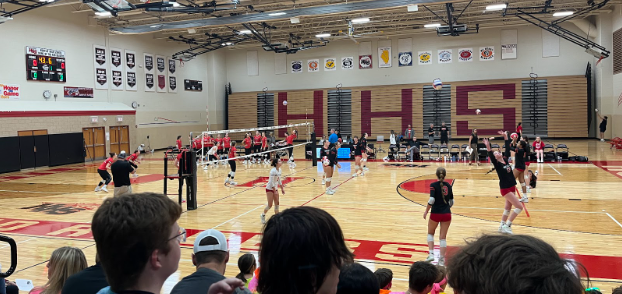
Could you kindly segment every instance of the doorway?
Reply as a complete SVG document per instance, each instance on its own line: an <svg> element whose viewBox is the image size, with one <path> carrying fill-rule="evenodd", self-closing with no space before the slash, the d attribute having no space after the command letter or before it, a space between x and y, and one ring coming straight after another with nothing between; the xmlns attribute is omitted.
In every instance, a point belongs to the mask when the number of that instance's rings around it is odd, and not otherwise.
<svg viewBox="0 0 622 294"><path fill-rule="evenodd" d="M106 158L105 132L105 127L93 127L89 128L83 128L83 136L85 148L85 161L92 161L104 159Z"/></svg>
<svg viewBox="0 0 622 294"><path fill-rule="evenodd" d="M135 150L130 150L129 133L129 126L110 126L110 144L111 152L118 154L123 150L130 154Z"/></svg>
<svg viewBox="0 0 622 294"><path fill-rule="evenodd" d="M30 130L26 131L18 131L18 134L20 146L20 163L21 169L24 169L40 167L49 166L49 149L48 134L47 130Z"/></svg>

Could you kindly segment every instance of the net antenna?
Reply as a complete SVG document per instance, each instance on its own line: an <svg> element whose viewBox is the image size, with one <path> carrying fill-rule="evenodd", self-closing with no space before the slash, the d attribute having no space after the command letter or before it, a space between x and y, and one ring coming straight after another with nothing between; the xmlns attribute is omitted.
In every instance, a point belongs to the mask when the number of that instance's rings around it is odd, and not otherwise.
<svg viewBox="0 0 622 294"><path fill-rule="evenodd" d="M189 132L191 146L193 139L201 139L200 150L195 150L200 159L198 159L199 164L204 167L210 164L224 163L225 161L241 159L249 159L261 155L277 152L287 151L288 148L292 147L294 148L306 145L311 143L311 132L313 129L314 124L309 122L302 123L267 127L252 128L211 131ZM245 133L260 131L274 131L276 135L276 130L294 128L302 128L306 128L305 141L304 143L295 144L292 146L286 146L284 140L278 142L274 147L267 151L252 154L248 156L244 155L236 156L232 158L213 160L212 161L206 160L206 146L203 138L209 135L213 137L215 135L228 133L232 141L236 141L236 143L241 143ZM242 146L241 144L236 146Z"/></svg>

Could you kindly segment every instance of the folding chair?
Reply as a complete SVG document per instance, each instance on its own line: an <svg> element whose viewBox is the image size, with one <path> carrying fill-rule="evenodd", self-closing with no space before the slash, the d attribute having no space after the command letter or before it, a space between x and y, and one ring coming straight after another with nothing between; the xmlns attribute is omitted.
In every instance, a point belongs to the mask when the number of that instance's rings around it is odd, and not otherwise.
<svg viewBox="0 0 622 294"><path fill-rule="evenodd" d="M407 155L406 151L408 150L408 146L404 145L400 145L399 149L398 149L396 158L399 160L407 160Z"/></svg>
<svg viewBox="0 0 622 294"><path fill-rule="evenodd" d="M557 158L554 146L551 144L545 144L544 147L543 151L544 155L544 160L546 160L555 161Z"/></svg>
<svg viewBox="0 0 622 294"><path fill-rule="evenodd" d="M466 151L466 148L470 146L468 144L464 144L460 147L462 148L461 155L462 155L461 159L465 159L469 157L470 156L469 152Z"/></svg>
<svg viewBox="0 0 622 294"><path fill-rule="evenodd" d="M446 144L442 144L439 149L439 157L441 157L445 156L450 157L450 152L448 146Z"/></svg>
<svg viewBox="0 0 622 294"><path fill-rule="evenodd" d="M431 161L432 159L432 155L436 155L435 158L439 158L440 156L440 152L439 145L437 144L431 144L430 146L429 144L428 156Z"/></svg>
<svg viewBox="0 0 622 294"><path fill-rule="evenodd" d="M370 148L373 152L372 154L368 154L368 158L373 159L377 158L376 157L376 153L377 153L375 148L374 145L375 144L368 144L368 148Z"/></svg>
<svg viewBox="0 0 622 294"><path fill-rule="evenodd" d="M423 155L425 154L429 154L429 145L425 144L423 145L421 145L419 149L420 150L420 154L423 160Z"/></svg>
<svg viewBox="0 0 622 294"><path fill-rule="evenodd" d="M569 149L567 145L565 144L558 144L555 149L557 156L561 156L563 158L561 159L567 160L569 156Z"/></svg>
<svg viewBox="0 0 622 294"><path fill-rule="evenodd" d="M382 150L382 145L384 141L384 136L377 136L377 142L376 142L378 146L377 153L381 153L383 152L387 153L386 152L383 148Z"/></svg>
<svg viewBox="0 0 622 294"><path fill-rule="evenodd" d="M451 147L450 152L450 156L452 157L456 157L457 160L461 159L460 158L461 148L460 150L460 145L456 144L453 144Z"/></svg>

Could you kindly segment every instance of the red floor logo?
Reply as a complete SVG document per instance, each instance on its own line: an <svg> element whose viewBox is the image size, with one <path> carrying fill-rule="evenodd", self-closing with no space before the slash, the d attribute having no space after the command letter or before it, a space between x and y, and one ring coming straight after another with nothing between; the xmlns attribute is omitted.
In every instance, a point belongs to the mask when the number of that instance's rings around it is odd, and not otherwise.
<svg viewBox="0 0 622 294"><path fill-rule="evenodd" d="M429 194L430 192L430 184L431 184L437 181L436 179L416 180L412 179L414 180L408 180L404 182L401 183L398 187L405 190L412 192ZM450 183L453 187L454 181L455 180L451 179L445 179L445 183L446 182Z"/></svg>
<svg viewBox="0 0 622 294"><path fill-rule="evenodd" d="M269 177L258 177L257 179L244 183L236 185L239 187L247 187L264 186L268 183ZM287 177L281 180L284 185L293 182L297 180L303 179L303 177Z"/></svg>

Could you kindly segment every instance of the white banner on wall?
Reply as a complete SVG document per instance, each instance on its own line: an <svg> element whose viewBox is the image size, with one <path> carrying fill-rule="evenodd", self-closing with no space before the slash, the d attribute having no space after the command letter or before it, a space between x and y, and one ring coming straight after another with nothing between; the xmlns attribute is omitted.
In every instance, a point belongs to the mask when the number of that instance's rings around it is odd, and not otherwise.
<svg viewBox="0 0 622 294"><path fill-rule="evenodd" d="M509 59L517 59L517 30L501 30L501 39L502 57L501 55L502 60Z"/></svg>
<svg viewBox="0 0 622 294"><path fill-rule="evenodd" d="M275 73L276 75L285 74L287 73L287 54L283 53L275 53Z"/></svg>
<svg viewBox="0 0 622 294"><path fill-rule="evenodd" d="M493 61L494 59L494 46L491 46L487 47L480 47L480 61Z"/></svg>
<svg viewBox="0 0 622 294"><path fill-rule="evenodd" d="M103 90L109 88L108 65L108 60L107 51L104 46L97 45L93 45L94 51L93 50L94 56L95 84L95 89Z"/></svg>
<svg viewBox="0 0 622 294"><path fill-rule="evenodd" d="M379 47L378 50L378 56L379 56L378 60L379 64L379 68L388 68L392 67L391 52L392 48L390 47Z"/></svg>
<svg viewBox="0 0 622 294"><path fill-rule="evenodd" d="M311 59L313 60L308 60L307 63L308 72L318 72L319 70L319 59Z"/></svg>
<svg viewBox="0 0 622 294"><path fill-rule="evenodd" d="M303 70L303 64L302 66L303 61L297 60L293 61L291 61L290 70L291 68L291 73L301 73Z"/></svg>
<svg viewBox="0 0 622 294"><path fill-rule="evenodd" d="M167 80L166 59L165 57L160 55L156 55L156 68L157 84L156 88L157 92L162 93L166 93L167 91Z"/></svg>
<svg viewBox="0 0 622 294"><path fill-rule="evenodd" d="M136 63L136 52L127 50L125 50L125 60L124 64L125 80L125 89L128 91L137 91L137 86Z"/></svg>
<svg viewBox="0 0 622 294"><path fill-rule="evenodd" d="M443 50L438 50L438 62L439 64L443 64L452 63L453 59L453 55L452 57L453 52L452 49L441 49Z"/></svg>
<svg viewBox="0 0 622 294"><path fill-rule="evenodd" d="M155 82L155 72L154 57L153 55L148 53L144 53L144 60L145 82L145 91L148 92L155 92L156 85Z"/></svg>
<svg viewBox="0 0 622 294"><path fill-rule="evenodd" d="M421 65L428 65L432 64L432 52L430 51L419 51L418 54L418 64Z"/></svg>
<svg viewBox="0 0 622 294"><path fill-rule="evenodd" d="M354 69L354 58L352 57L342 57L341 60L341 69L344 70L350 70Z"/></svg>
<svg viewBox="0 0 622 294"><path fill-rule="evenodd" d="M336 58L325 58L324 61L324 70L327 71L335 71L336 69Z"/></svg>
<svg viewBox="0 0 622 294"><path fill-rule="evenodd" d="M0 84L0 101L7 100L20 100L20 86L15 84Z"/></svg>
<svg viewBox="0 0 622 294"><path fill-rule="evenodd" d="M177 93L177 65L177 61L174 59L169 58L167 59L168 69L168 92L171 93Z"/></svg>
<svg viewBox="0 0 622 294"><path fill-rule="evenodd" d="M247 74L250 76L257 76L259 73L258 56L258 52L256 51L247 51Z"/></svg>
<svg viewBox="0 0 622 294"><path fill-rule="evenodd" d="M472 62L473 60L473 48L462 48L458 50L458 62Z"/></svg>
<svg viewBox="0 0 622 294"><path fill-rule="evenodd" d="M399 55L399 67L408 66L412 66L412 52L400 52Z"/></svg>
<svg viewBox="0 0 622 294"><path fill-rule="evenodd" d="M124 84L123 80L124 80L123 72L119 70L112 70L111 72L112 78L111 89L114 90L120 91L124 89Z"/></svg>

